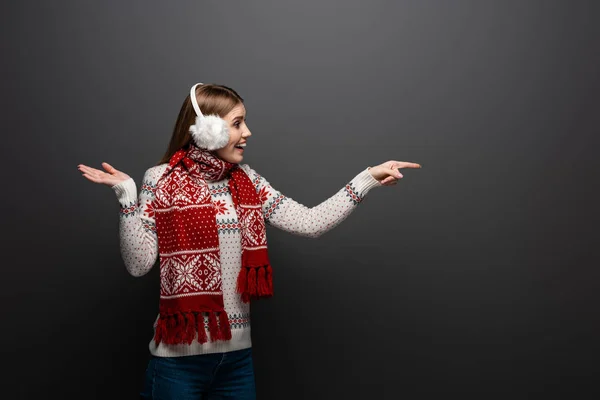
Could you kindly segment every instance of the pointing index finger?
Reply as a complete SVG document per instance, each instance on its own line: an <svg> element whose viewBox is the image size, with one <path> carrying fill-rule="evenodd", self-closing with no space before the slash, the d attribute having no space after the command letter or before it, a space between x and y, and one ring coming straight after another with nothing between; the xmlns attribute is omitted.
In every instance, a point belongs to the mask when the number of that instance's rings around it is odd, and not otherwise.
<svg viewBox="0 0 600 400"><path fill-rule="evenodd" d="M395 168L419 168L423 167L421 165L417 163L407 162L396 162L394 169Z"/></svg>

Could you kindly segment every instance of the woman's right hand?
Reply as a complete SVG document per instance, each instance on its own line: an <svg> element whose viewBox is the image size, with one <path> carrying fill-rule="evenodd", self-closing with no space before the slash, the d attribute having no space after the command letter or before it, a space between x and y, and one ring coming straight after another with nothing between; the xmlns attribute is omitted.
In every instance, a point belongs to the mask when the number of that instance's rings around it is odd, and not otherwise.
<svg viewBox="0 0 600 400"><path fill-rule="evenodd" d="M98 169L92 168L82 164L78 164L78 168L84 177L93 182L107 185L111 187L124 181L130 178L128 175L116 169L109 164L103 161L102 166L106 171L106 172Z"/></svg>

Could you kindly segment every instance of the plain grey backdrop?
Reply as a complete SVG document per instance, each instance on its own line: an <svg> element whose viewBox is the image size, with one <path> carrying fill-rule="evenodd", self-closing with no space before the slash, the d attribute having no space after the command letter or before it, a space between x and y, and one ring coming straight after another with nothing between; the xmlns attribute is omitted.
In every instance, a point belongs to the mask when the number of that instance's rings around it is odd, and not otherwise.
<svg viewBox="0 0 600 400"><path fill-rule="evenodd" d="M252 325L258 399L440 399L449 396L484 399L597 398L600 348L598 227L600 46L599 3L594 1L238 1L77 1L2 2L2 184L3 237L1 398L134 399L141 387L158 301L158 264L142 279L128 276L119 253L117 196L107 187L90 183L76 170L79 162L99 168L102 160L131 175L139 186L144 171L155 164L166 149L180 105L194 82L219 83L235 88L245 100L252 133L244 160L284 194L310 207L328 198L366 167L394 159L422 163L421 170L405 170L399 185L373 189L354 213L338 227L315 241L269 228L270 257L274 266L275 297L254 304Z"/></svg>

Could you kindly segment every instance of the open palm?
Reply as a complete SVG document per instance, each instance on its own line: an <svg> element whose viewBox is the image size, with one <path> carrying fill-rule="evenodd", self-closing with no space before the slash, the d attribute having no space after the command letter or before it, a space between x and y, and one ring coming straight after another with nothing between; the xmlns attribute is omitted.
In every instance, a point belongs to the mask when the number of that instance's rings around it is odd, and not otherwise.
<svg viewBox="0 0 600 400"><path fill-rule="evenodd" d="M85 178L95 183L104 184L109 186L113 186L126 180L130 178L130 176L116 169L109 164L103 161L102 166L105 170L105 171L97 169L81 164L77 165L79 170Z"/></svg>

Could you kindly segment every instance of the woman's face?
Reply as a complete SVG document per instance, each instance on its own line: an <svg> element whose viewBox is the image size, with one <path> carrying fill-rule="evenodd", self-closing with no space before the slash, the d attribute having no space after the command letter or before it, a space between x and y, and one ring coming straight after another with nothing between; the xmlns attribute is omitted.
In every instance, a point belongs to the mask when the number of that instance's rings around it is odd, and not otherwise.
<svg viewBox="0 0 600 400"><path fill-rule="evenodd" d="M246 123L246 111L244 105L241 103L236 106L223 118L228 124L230 135L229 143L224 148L216 150L215 153L220 159L231 163L238 164L242 162L243 158L244 149L236 146L244 145L251 133Z"/></svg>

